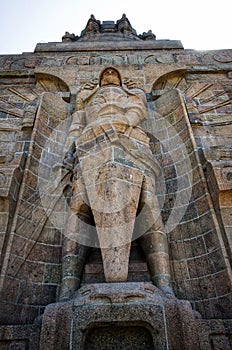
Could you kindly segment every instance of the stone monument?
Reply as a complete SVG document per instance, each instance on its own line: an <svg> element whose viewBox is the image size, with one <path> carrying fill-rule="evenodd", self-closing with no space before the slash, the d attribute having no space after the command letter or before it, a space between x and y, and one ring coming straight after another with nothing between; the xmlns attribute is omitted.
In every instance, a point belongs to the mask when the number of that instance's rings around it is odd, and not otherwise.
<svg viewBox="0 0 232 350"><path fill-rule="evenodd" d="M118 20L100 22L92 14L80 36L66 32L59 43L38 43L33 53L0 56L0 207L1 289L0 310L0 349L40 350L91 349L184 349L229 350L232 345L231 296L231 235L232 179L231 142L232 50L198 51L184 49L179 40L158 40L151 30L138 35L125 14Z"/></svg>
<svg viewBox="0 0 232 350"><path fill-rule="evenodd" d="M108 66L100 75L99 84L90 94L83 91L77 97L78 110L74 112L71 126L67 141L68 156L75 163L74 180L70 210L64 235L63 254L64 265L61 298L67 297L79 287L85 259L94 240L93 233L85 226L84 233L79 221L91 220L92 213L98 236L98 244L101 250L105 278L107 282L123 282L127 281L129 257L136 216L140 205L140 222L136 222L139 231L140 241L147 259L152 281L163 290L172 294L170 283L170 274L167 239L161 218L155 191L155 178L160 168L152 154L149 143L149 139L138 124L146 118L147 110L145 93L141 90L136 88L127 89L122 87L121 78L117 70ZM73 148L75 155L69 155Z"/></svg>

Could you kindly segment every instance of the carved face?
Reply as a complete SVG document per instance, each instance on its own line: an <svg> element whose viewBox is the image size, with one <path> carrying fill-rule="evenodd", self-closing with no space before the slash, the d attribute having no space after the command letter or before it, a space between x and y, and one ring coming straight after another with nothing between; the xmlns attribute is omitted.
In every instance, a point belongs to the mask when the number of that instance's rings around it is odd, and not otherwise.
<svg viewBox="0 0 232 350"><path fill-rule="evenodd" d="M121 84L121 80L118 72L112 68L107 68L103 73L101 77L100 84L100 86L113 85L120 86Z"/></svg>

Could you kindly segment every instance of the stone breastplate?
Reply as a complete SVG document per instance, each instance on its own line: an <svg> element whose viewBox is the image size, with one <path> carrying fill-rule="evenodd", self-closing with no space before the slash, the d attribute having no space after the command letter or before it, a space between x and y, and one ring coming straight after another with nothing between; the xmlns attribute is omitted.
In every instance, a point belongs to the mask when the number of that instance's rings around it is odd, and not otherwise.
<svg viewBox="0 0 232 350"><path fill-rule="evenodd" d="M132 93L130 94L125 91L120 87L109 86L109 87L100 88L86 105L85 107L86 119L86 124L87 126L99 124L107 122L119 122L132 125L137 125L146 117L144 117L146 110L145 104L140 91L140 95ZM136 122L129 119L131 111L136 112Z"/></svg>

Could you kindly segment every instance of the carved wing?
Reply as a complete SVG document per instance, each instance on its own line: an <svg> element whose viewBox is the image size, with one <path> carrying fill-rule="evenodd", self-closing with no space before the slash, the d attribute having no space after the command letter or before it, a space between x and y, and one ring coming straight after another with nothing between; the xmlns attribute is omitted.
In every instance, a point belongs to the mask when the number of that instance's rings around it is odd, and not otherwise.
<svg viewBox="0 0 232 350"><path fill-rule="evenodd" d="M157 194L165 223L167 232L172 231L181 220L188 206L190 200L192 189L192 174L191 155L193 151L193 140L191 136L190 126L183 98L178 90L175 89L163 94L157 101L148 102L149 118L140 125L147 131L150 138L154 156L158 161L162 170L162 174L157 180Z"/></svg>

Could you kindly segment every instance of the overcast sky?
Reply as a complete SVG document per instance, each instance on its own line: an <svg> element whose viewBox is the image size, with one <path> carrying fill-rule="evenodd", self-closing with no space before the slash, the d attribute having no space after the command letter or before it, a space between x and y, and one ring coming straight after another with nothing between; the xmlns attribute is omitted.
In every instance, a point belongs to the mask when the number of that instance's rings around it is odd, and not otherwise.
<svg viewBox="0 0 232 350"><path fill-rule="evenodd" d="M185 1L181 0L139 0L70 0L1 0L0 43L0 54L20 54L24 52L33 52L37 43L42 42L60 42L66 30L78 36L92 13L99 21L110 20L117 21L125 12L133 28L140 34L151 29L158 39L181 40L185 49L205 50L226 49L232 49L231 28L231 0L222 0L218 1L206 0Z"/></svg>

